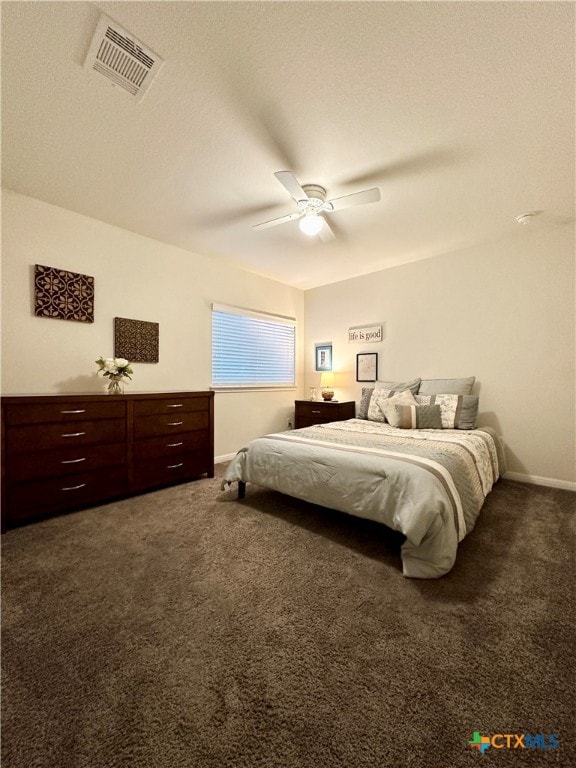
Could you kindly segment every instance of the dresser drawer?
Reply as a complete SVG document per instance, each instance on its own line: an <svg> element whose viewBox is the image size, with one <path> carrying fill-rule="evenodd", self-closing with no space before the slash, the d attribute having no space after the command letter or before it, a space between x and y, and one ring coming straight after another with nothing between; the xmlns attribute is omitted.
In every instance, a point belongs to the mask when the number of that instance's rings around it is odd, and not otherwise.
<svg viewBox="0 0 576 768"><path fill-rule="evenodd" d="M325 424L330 422L350 419L355 417L355 401L335 402L313 401L295 401L295 426L297 429L320 424Z"/></svg>
<svg viewBox="0 0 576 768"><path fill-rule="evenodd" d="M37 517L47 513L67 510L93 503L103 503L103 500L124 494L127 490L127 480L125 468L120 467L112 469L95 472L79 473L60 478L53 478L32 482L14 484L7 489L7 497L9 509L9 520L15 520Z"/></svg>
<svg viewBox="0 0 576 768"><path fill-rule="evenodd" d="M181 412L172 414L166 414L146 416L142 416L135 418L134 425L134 435L136 440L155 436L176 434L196 430L207 430L209 426L209 414L204 411Z"/></svg>
<svg viewBox="0 0 576 768"><path fill-rule="evenodd" d="M47 423L40 426L36 425L14 427L9 430L6 437L8 454L39 451L52 449L57 450L65 448L89 445L115 443L124 444L126 439L126 423L123 419L103 420L96 421L77 422L70 424Z"/></svg>
<svg viewBox="0 0 576 768"><path fill-rule="evenodd" d="M170 457L201 448L205 450L209 448L209 435L208 430L197 430L197 431L185 433L179 433L173 436L168 435L136 441L134 445L134 460L141 461L155 458Z"/></svg>
<svg viewBox="0 0 576 768"><path fill-rule="evenodd" d="M312 424L317 423L322 423L334 419L338 414L338 410L336 405L327 407L313 402L308 403L298 404L296 411L296 413L299 419L304 419Z"/></svg>
<svg viewBox="0 0 576 768"><path fill-rule="evenodd" d="M72 448L34 453L14 453L8 460L8 475L10 484L28 480L38 480L51 477L65 476L81 472L88 472L108 467L120 466L126 463L126 446L122 443L114 443L102 447L98 446L80 446Z"/></svg>
<svg viewBox="0 0 576 768"><path fill-rule="evenodd" d="M174 416L180 413L199 411L209 411L210 405L210 399L207 397L202 397L192 398L180 397L176 394L173 398L162 398L138 401L134 401L134 414L135 418L157 414L166 414Z"/></svg>
<svg viewBox="0 0 576 768"><path fill-rule="evenodd" d="M138 488L144 488L172 483L183 480L190 479L209 472L214 468L204 449L183 454L177 454L171 457L163 457L135 463L133 484Z"/></svg>
<svg viewBox="0 0 576 768"><path fill-rule="evenodd" d="M110 419L125 418L126 412L126 403L122 401L117 401L111 396L106 399L92 402L86 401L54 402L29 404L16 404L6 406L6 425L31 424L36 425L53 422L67 422L86 421L96 419Z"/></svg>

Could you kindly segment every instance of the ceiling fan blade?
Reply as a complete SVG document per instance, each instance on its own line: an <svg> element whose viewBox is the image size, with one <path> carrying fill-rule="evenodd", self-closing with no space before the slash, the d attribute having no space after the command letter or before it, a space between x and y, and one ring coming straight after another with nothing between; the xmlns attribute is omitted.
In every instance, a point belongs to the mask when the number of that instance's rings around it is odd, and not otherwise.
<svg viewBox="0 0 576 768"><path fill-rule="evenodd" d="M200 219L195 222L198 226L211 228L212 227L232 225L242 221L248 218L254 218L274 211L278 211L279 207L277 203L272 204L254 205L240 209L218 212Z"/></svg>
<svg viewBox="0 0 576 768"><path fill-rule="evenodd" d="M259 224L253 225L252 229L263 229L275 226L279 224L287 222L292 221L301 217L304 214L300 212L297 212L290 214L267 221Z"/></svg>
<svg viewBox="0 0 576 768"><path fill-rule="evenodd" d="M324 224L322 228L318 234L318 236L322 242L332 242L337 239L335 234L333 230L327 221L326 217L322 217L324 220Z"/></svg>
<svg viewBox="0 0 576 768"><path fill-rule="evenodd" d="M309 200L308 196L296 178L290 171L279 171L274 174L276 177L293 198L297 202Z"/></svg>
<svg viewBox="0 0 576 768"><path fill-rule="evenodd" d="M366 184L406 177L412 174L419 174L445 168L461 160L460 153L452 149L448 150L442 148L438 148L393 161L381 166L345 179L340 183L355 185Z"/></svg>
<svg viewBox="0 0 576 768"><path fill-rule="evenodd" d="M350 207L379 201L381 199L380 190L377 188L370 189L355 193L350 194L342 197L326 201L325 205L326 209L334 211Z"/></svg>

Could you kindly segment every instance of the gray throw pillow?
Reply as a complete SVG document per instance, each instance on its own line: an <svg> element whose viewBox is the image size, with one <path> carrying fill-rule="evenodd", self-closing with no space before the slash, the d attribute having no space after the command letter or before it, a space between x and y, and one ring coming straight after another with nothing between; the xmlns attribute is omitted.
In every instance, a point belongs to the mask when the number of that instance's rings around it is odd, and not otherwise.
<svg viewBox="0 0 576 768"><path fill-rule="evenodd" d="M421 381L420 377L413 380L405 382L390 382L377 380L375 383L375 389L383 389L393 391L399 391L410 390L414 395L418 392Z"/></svg>
<svg viewBox="0 0 576 768"><path fill-rule="evenodd" d="M392 413L389 408L386 413L387 419L392 426L402 429L442 429L442 425L441 410L439 405L419 405L421 406L395 404Z"/></svg>
<svg viewBox="0 0 576 768"><path fill-rule="evenodd" d="M422 379L418 393L422 395L443 394L470 395L476 378L472 376L467 378L439 379Z"/></svg>
<svg viewBox="0 0 576 768"><path fill-rule="evenodd" d="M371 396L373 391L373 387L362 387L362 394L357 416L358 419L367 419Z"/></svg>
<svg viewBox="0 0 576 768"><path fill-rule="evenodd" d="M418 405L426 405L439 404L441 411L442 427L446 429L475 429L479 403L479 396L465 395L458 395L447 393L424 395L419 394L414 397Z"/></svg>

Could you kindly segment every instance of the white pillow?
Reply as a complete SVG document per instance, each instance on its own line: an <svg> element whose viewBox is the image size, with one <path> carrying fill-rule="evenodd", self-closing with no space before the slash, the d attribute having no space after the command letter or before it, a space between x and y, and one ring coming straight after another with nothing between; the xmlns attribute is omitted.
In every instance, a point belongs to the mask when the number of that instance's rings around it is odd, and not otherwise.
<svg viewBox="0 0 576 768"><path fill-rule="evenodd" d="M381 400L379 404L381 410L386 420L391 424L395 414L395 405L416 405L416 401L414 396L410 390L404 390L395 393L389 398Z"/></svg>

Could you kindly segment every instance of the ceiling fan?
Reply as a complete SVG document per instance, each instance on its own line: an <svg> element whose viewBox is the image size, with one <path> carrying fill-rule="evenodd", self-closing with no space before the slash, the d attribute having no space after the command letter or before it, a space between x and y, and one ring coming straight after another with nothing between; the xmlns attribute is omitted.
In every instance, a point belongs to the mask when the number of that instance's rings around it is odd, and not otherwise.
<svg viewBox="0 0 576 768"><path fill-rule="evenodd" d="M300 219L299 228L306 234L310 236L318 235L322 241L333 240L335 236L324 215L339 210L349 207L379 201L381 197L379 188L372 188L326 201L326 191L323 187L313 184L301 185L292 172L288 171L279 171L274 174L297 203L297 211L253 226L254 229L263 229L275 226L283 223Z"/></svg>

